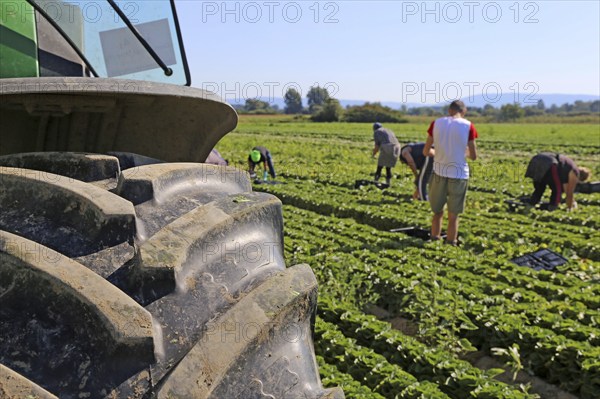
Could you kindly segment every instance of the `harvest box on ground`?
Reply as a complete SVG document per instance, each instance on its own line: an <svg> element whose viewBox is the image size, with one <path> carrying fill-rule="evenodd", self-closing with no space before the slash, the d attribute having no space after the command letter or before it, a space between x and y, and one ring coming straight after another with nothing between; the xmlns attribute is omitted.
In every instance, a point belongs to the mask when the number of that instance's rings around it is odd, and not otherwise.
<svg viewBox="0 0 600 399"><path fill-rule="evenodd" d="M405 227L403 228L399 228L390 230L390 232L397 232L401 233L427 241L431 240L431 235L429 230L418 227ZM446 234L442 234L441 236L444 240L446 238Z"/></svg>
<svg viewBox="0 0 600 399"><path fill-rule="evenodd" d="M363 186L372 185L373 185L380 189L386 189L390 187L388 184L375 181L367 180L356 180L355 183L354 188L357 189Z"/></svg>
<svg viewBox="0 0 600 399"><path fill-rule="evenodd" d="M564 265L568 261L563 256L548 249L540 249L538 251L526 254L517 258L510 260L514 263L521 266L526 266L534 269L535 270L554 270L556 267Z"/></svg>

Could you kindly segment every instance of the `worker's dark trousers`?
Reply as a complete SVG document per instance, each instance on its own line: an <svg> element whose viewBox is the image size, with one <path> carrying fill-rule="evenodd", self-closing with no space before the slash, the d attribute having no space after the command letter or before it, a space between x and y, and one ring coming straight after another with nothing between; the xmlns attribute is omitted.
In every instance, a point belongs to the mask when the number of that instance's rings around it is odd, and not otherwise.
<svg viewBox="0 0 600 399"><path fill-rule="evenodd" d="M415 180L415 185L418 191L420 196L420 200L427 201L428 199L427 187L430 179L433 168L433 157L426 157L424 163L422 167L419 171L419 174Z"/></svg>
<svg viewBox="0 0 600 399"><path fill-rule="evenodd" d="M556 164L553 164L545 175L541 181L534 181L534 192L529 200L532 205L539 203L547 186L551 187L551 193L550 204L557 206L560 204L562 195L562 185L558 173L558 169Z"/></svg>
<svg viewBox="0 0 600 399"><path fill-rule="evenodd" d="M377 181L380 179L382 170L383 168L382 166L378 166L375 175L375 181ZM391 180L392 176L391 167L386 167L386 180L389 182Z"/></svg>

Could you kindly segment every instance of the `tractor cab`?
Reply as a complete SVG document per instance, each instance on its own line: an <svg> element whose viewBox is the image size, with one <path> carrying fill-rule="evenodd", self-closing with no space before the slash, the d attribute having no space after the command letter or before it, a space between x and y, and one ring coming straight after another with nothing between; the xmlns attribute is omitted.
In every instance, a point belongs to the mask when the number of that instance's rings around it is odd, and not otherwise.
<svg viewBox="0 0 600 399"><path fill-rule="evenodd" d="M169 162L204 162L218 140L237 125L237 113L213 93L189 87L191 82L175 8L173 1L117 1L71 2L59 0L16 0L0 3L0 118L3 127L0 136L0 155L29 152L70 151L97 153L118 152L133 153Z"/></svg>
<svg viewBox="0 0 600 399"><path fill-rule="evenodd" d="M12 2L3 2L0 16L2 37L0 46L0 58L2 62L0 78L25 77L86 76L140 80L183 85L190 85L190 79L175 8L172 1L116 2L111 0L95 2L70 2L58 0L19 0Z"/></svg>

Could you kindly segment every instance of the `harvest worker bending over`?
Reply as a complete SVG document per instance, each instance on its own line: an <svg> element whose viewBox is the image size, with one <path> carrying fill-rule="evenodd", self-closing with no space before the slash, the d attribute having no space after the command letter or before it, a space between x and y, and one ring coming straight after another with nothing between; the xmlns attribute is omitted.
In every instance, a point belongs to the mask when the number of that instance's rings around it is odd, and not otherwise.
<svg viewBox="0 0 600 399"><path fill-rule="evenodd" d="M412 198L424 201L428 201L427 187L433 167L433 156L424 156L423 151L426 143L411 143L406 145L401 148L400 161L408 165L416 178L414 182L416 188ZM434 149L431 149L431 153L433 154Z"/></svg>
<svg viewBox="0 0 600 399"><path fill-rule="evenodd" d="M574 198L575 189L578 183L587 180L590 174L589 169L583 167L579 168L572 159L564 155L550 152L541 152L533 157L529 162L525 177L529 177L533 179L534 191L530 199L530 204L534 205L539 202L547 186L551 187L551 194L549 210L555 210L561 202L562 192L566 192L566 204L569 211L575 209L577 205Z"/></svg>
<svg viewBox="0 0 600 399"><path fill-rule="evenodd" d="M372 157L375 157L378 152L379 152L378 164L374 180L378 181L381 176L382 168L386 167L386 184L390 185L391 183L392 174L391 169L396 165L400 151L400 146L399 142L391 130L383 128L380 123L376 122L373 126L374 136L374 147L372 153Z"/></svg>
<svg viewBox="0 0 600 399"><path fill-rule="evenodd" d="M448 110L449 116L443 117L432 122L428 130L428 137L423 152L424 156L434 156L434 173L431 179L429 201L434 214L432 219L431 236L432 240L440 239L444 207L448 203L448 223L446 243L453 245L457 245L459 214L463 213L468 185L469 171L469 166L466 160L466 152L472 161L478 157L475 142L478 134L473 124L464 118L467 108L461 100L455 100L450 105ZM432 149L435 144L435 155Z"/></svg>
<svg viewBox="0 0 600 399"><path fill-rule="evenodd" d="M257 165L262 163L263 167L263 180L267 181L269 173L273 179L277 176L276 175L271 155L269 151L265 147L261 146L257 146L253 148L248 157L248 163L250 176L255 179L256 175L254 170Z"/></svg>

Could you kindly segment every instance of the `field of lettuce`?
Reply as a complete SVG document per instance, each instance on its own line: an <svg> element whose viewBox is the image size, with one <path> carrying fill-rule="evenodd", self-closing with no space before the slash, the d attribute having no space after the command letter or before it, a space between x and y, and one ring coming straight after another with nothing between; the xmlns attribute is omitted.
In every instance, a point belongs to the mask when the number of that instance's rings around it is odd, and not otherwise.
<svg viewBox="0 0 600 399"><path fill-rule="evenodd" d="M431 213L427 203L411 201L413 176L405 165L397 164L391 189L381 190L372 185L354 189L355 180L372 178L377 162L371 158L372 134L370 124L318 124L277 116L271 117L242 117L237 129L224 138L216 147L231 164L244 169L249 150L256 145L264 145L272 152L280 185L255 185L254 189L275 194L284 203L285 245L287 264L309 263L320 282L318 315L315 325L315 346L324 385L343 387L347 398L572 398L591 399L600 397L600 194L576 195L579 208L574 212L533 210L526 212L509 212L504 200L531 193L532 185L523 175L530 157L541 150L561 151L592 170L592 180L600 180L600 127L596 125L540 125L478 124L480 159L473 163L466 210L461 220L458 249L389 231L396 228L415 226L429 228ZM511 259L542 248L549 248L568 259L568 263L553 272L535 270L510 263ZM388 124L402 143L425 140L427 124Z"/></svg>

